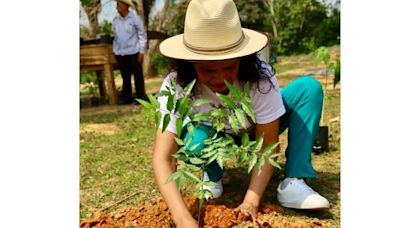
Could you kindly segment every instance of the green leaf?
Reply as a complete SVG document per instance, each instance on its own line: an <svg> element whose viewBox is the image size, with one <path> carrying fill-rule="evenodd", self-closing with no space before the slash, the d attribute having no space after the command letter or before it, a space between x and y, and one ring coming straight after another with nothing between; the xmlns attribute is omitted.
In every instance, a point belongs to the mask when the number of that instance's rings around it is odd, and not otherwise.
<svg viewBox="0 0 400 228"><path fill-rule="evenodd" d="M199 143L192 145L189 149L189 151L193 151L197 149L198 146L199 148L200 144L201 143Z"/></svg>
<svg viewBox="0 0 400 228"><path fill-rule="evenodd" d="M259 175L261 171L261 167L265 164L265 158L266 157L263 156L259 157L259 158L257 162L258 171L258 175Z"/></svg>
<svg viewBox="0 0 400 228"><path fill-rule="evenodd" d="M172 112L174 107L174 100L175 96L174 95L170 95L168 96L167 105L167 110L170 112Z"/></svg>
<svg viewBox="0 0 400 228"><path fill-rule="evenodd" d="M180 137L182 131L183 125L183 121L179 116L176 120L176 124L177 136Z"/></svg>
<svg viewBox="0 0 400 228"><path fill-rule="evenodd" d="M207 161L205 161L199 158L195 157L192 157L189 159L190 163L197 165L203 164Z"/></svg>
<svg viewBox="0 0 400 228"><path fill-rule="evenodd" d="M186 180L186 178L182 175L180 175L176 180L177 189L180 190L183 186Z"/></svg>
<svg viewBox="0 0 400 228"><path fill-rule="evenodd" d="M254 111L253 110L250 104L246 102L242 102L242 108L246 114L250 117L254 124L256 122L255 117Z"/></svg>
<svg viewBox="0 0 400 228"><path fill-rule="evenodd" d="M157 129L160 125L162 115L161 112L157 111L155 115L154 116Z"/></svg>
<svg viewBox="0 0 400 228"><path fill-rule="evenodd" d="M201 182L201 180L195 175L189 172L185 171L183 171L185 177L190 180L196 183Z"/></svg>
<svg viewBox="0 0 400 228"><path fill-rule="evenodd" d="M227 81L226 80L224 81L230 92L232 93L233 97L237 99L237 100L241 100L242 99L242 95L240 91Z"/></svg>
<svg viewBox="0 0 400 228"><path fill-rule="evenodd" d="M235 109L235 114L237 119L243 128L246 128L246 122L245 117L246 119L244 111L241 109Z"/></svg>
<svg viewBox="0 0 400 228"><path fill-rule="evenodd" d="M152 104L144 100L140 99L134 99L144 106L145 109L149 109L151 112L153 109L153 108Z"/></svg>
<svg viewBox="0 0 400 228"><path fill-rule="evenodd" d="M274 143L265 147L263 153L263 155L268 155L272 154L273 150L279 145L279 142L275 142L277 143Z"/></svg>
<svg viewBox="0 0 400 228"><path fill-rule="evenodd" d="M176 171L178 172L174 172L173 174L169 176L165 182L165 184L167 184L175 180L180 176L183 175L180 171Z"/></svg>
<svg viewBox="0 0 400 228"><path fill-rule="evenodd" d="M163 90L162 91L156 94L155 96L156 98L160 97L172 95L171 94L169 91Z"/></svg>
<svg viewBox="0 0 400 228"><path fill-rule="evenodd" d="M244 88L244 92L245 96L249 95L250 91L250 82L246 82Z"/></svg>
<svg viewBox="0 0 400 228"><path fill-rule="evenodd" d="M176 143L180 146L183 146L184 144L183 140L177 137L175 137L175 139Z"/></svg>
<svg viewBox="0 0 400 228"><path fill-rule="evenodd" d="M334 80L333 85L335 89L335 85L340 81L340 62L339 58L336 62L334 72Z"/></svg>
<svg viewBox="0 0 400 228"><path fill-rule="evenodd" d="M216 153L208 159L206 165L208 165L215 160L216 160L219 155L220 154Z"/></svg>
<svg viewBox="0 0 400 228"><path fill-rule="evenodd" d="M228 118L230 124L234 132L237 133L239 132L239 128L237 119L233 116L230 115Z"/></svg>
<svg viewBox="0 0 400 228"><path fill-rule="evenodd" d="M258 154L254 153L252 155L251 153L251 158L249 162L248 173L250 173L257 161L257 155Z"/></svg>
<svg viewBox="0 0 400 228"><path fill-rule="evenodd" d="M157 100L152 94L148 93L147 95L151 104L153 105L153 107L159 108L160 106L159 102Z"/></svg>
<svg viewBox="0 0 400 228"><path fill-rule="evenodd" d="M168 125L171 119L170 116L170 114L165 114L163 120L162 132L164 132Z"/></svg>
<svg viewBox="0 0 400 228"><path fill-rule="evenodd" d="M261 150L264 138L264 134L262 133L256 141L255 145L254 146L254 151L257 152Z"/></svg>
<svg viewBox="0 0 400 228"><path fill-rule="evenodd" d="M242 135L241 144L243 146L247 146L249 144L250 140L249 139L249 135L246 133Z"/></svg>
<svg viewBox="0 0 400 228"><path fill-rule="evenodd" d="M216 93L216 94L221 101L230 109L235 109L236 106L235 105L231 98L228 97L228 96L218 93Z"/></svg>
<svg viewBox="0 0 400 228"><path fill-rule="evenodd" d="M216 154L217 154L219 153L215 150L213 150L201 156L201 158L208 158L214 156ZM204 152L204 149L203 150Z"/></svg>
<svg viewBox="0 0 400 228"><path fill-rule="evenodd" d="M240 151L238 157L238 163L239 165L244 163L247 159L247 153L243 151Z"/></svg>
<svg viewBox="0 0 400 228"><path fill-rule="evenodd" d="M217 158L217 162L220 168L223 170L224 166L223 165L223 157L222 156L218 156Z"/></svg>
<svg viewBox="0 0 400 228"><path fill-rule="evenodd" d="M281 167L273 158L269 157L268 161L272 166L277 168L280 169L281 169Z"/></svg>
<svg viewBox="0 0 400 228"><path fill-rule="evenodd" d="M193 104L194 107L202 106L202 105L211 103L211 101L207 99L198 99L194 101Z"/></svg>
<svg viewBox="0 0 400 228"><path fill-rule="evenodd" d="M215 109L211 111L211 116L216 117L226 117L228 115L226 110L221 108L217 108L219 109Z"/></svg>
<svg viewBox="0 0 400 228"><path fill-rule="evenodd" d="M189 133L191 138L194 138L194 126L190 123L188 123L187 126L188 133Z"/></svg>
<svg viewBox="0 0 400 228"><path fill-rule="evenodd" d="M190 93L193 88L194 84L195 84L196 80L193 80L192 82L187 85L184 89L183 94L183 96L187 97Z"/></svg>
<svg viewBox="0 0 400 228"><path fill-rule="evenodd" d="M193 122L200 122L200 121L209 119L211 114L209 113L198 113L194 115L192 119Z"/></svg>

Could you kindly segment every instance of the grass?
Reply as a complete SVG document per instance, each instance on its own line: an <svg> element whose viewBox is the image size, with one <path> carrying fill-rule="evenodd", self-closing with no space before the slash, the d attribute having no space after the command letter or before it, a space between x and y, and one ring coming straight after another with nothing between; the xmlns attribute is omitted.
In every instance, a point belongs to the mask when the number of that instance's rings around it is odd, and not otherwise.
<svg viewBox="0 0 400 228"><path fill-rule="evenodd" d="M120 210L137 206L147 201L153 200L160 195L155 183L151 163L151 155L154 143L155 130L152 124L140 110L130 110L128 111L81 116L80 121L80 219L87 218L95 212L131 195L136 194L120 204L113 206L110 210ZM317 179L308 182L310 186L329 199L331 207L328 211L307 212L289 209L285 209L283 213L287 218L293 221L310 221L314 218L327 220L335 227L340 227L340 121L331 121L340 116L340 85L334 89L331 84L333 76L329 75L329 83L325 91L328 96L325 100L324 119L329 128L329 140L330 152L312 156L312 162L317 174ZM312 60L304 56L288 57L281 57L275 67L281 87L300 75L291 72L306 72L310 69L319 69L323 66L313 66ZM277 203L276 196L276 189L283 176L283 171L276 171L263 196L263 202ZM242 194L246 191L249 179L247 178L232 182L230 188ZM154 93L161 84L161 79L146 80L146 89ZM287 134L283 133L280 138L282 154L287 144ZM232 173L235 179L235 173L244 173L229 163L227 173ZM334 56L339 56L340 47L336 46L329 49ZM324 83L325 83L325 75L311 75ZM190 186L186 186L183 194L190 194ZM283 165L284 157L278 161Z"/></svg>

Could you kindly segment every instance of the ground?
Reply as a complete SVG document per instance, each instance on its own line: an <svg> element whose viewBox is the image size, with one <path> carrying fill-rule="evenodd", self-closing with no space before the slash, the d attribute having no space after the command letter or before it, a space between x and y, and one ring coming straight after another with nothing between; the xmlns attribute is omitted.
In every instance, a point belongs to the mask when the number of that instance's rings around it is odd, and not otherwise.
<svg viewBox="0 0 400 228"><path fill-rule="evenodd" d="M150 168L143 171L137 170L132 170L144 163L149 165L151 154L153 132L145 130L147 125L140 113L141 106L137 105L111 106L107 105L81 109L81 126L80 130L81 140L81 227L174 227L169 211L153 182L152 172ZM221 198L207 202L201 214L201 227L340 227L340 84L333 88L332 75L312 74L323 85L326 96L324 108L324 115L321 125L329 126L329 141L330 151L319 154L313 154L312 162L317 174L317 178L307 181L309 185L327 198L332 205L328 210L316 211L306 211L289 209L279 206L276 199L276 189L283 176L282 169L275 172L266 190L262 200L262 205L258 212L258 223L252 223L250 219L233 213L232 210L241 203L249 182L249 177L242 169L235 167L227 168L223 179L224 193ZM280 57L278 64L274 65L281 88L300 75L307 74L310 70L323 69L323 65L315 67L309 57L305 56ZM187 204L194 217L198 216L198 201L190 195L190 186L186 186L183 192ZM107 157L109 152L118 153L126 160L132 158L132 150L140 150L146 155L123 163L119 160L114 162ZM163 76L146 80L146 87L148 92L155 93L158 89ZM116 145L116 150L107 144L107 139L117 135L122 141L126 141L127 155L122 154L125 149L123 145ZM122 174L117 174L117 170L107 173L108 165L112 162L119 165L117 169L122 169ZM340 57L339 46L330 49L333 60ZM280 138L282 154L286 146L287 134L285 133ZM126 170L121 167L137 161ZM139 184L144 180L149 182L145 187ZM119 189L121 185L127 185L126 189ZM140 140L140 134L148 140ZM284 159L278 162L284 164ZM93 152L99 154L94 157ZM133 183L128 183L133 179Z"/></svg>

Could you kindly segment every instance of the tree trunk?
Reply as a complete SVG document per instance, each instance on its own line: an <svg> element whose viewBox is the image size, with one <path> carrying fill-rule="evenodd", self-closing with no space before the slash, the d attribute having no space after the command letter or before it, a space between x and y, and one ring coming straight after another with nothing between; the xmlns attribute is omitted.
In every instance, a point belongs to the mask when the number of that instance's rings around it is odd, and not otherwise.
<svg viewBox="0 0 400 228"><path fill-rule="evenodd" d="M150 42L150 39L149 42L148 48L144 56L143 67L143 71L145 75L149 76L153 76L157 73L155 69L151 64L151 57L152 53L156 50L161 41L160 39L157 39ZM164 4L162 10L161 10L159 19L156 27L156 31L161 31L162 27L168 8L169 8L170 0L164 0Z"/></svg>
<svg viewBox="0 0 400 228"><path fill-rule="evenodd" d="M274 9L274 0L268 0L268 6L270 7L268 7L270 11L271 20L273 31L274 36L277 40L278 38L277 23L276 21Z"/></svg>
<svg viewBox="0 0 400 228"><path fill-rule="evenodd" d="M83 6L84 9L87 15L89 23L89 38L96 38L96 34L97 34L99 29L98 16L101 10L101 0L93 0L87 5Z"/></svg>

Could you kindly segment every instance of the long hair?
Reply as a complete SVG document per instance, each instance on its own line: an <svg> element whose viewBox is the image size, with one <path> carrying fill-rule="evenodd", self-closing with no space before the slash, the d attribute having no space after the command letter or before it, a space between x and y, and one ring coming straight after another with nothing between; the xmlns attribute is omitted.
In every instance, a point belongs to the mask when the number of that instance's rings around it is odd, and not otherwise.
<svg viewBox="0 0 400 228"><path fill-rule="evenodd" d="M240 64L238 74L238 80L243 83L250 82L251 85L256 84L258 89L262 93L268 93L274 85L271 80L275 73L272 67L272 70L268 69L266 65L258 58L256 53L246 56L240 58ZM177 83L183 88L187 86L191 82L195 79L197 79L197 74L193 66L193 63L187 61L181 60L173 60L172 65L172 69L177 72ZM268 79L270 86L267 91L263 91L259 86L259 81Z"/></svg>

